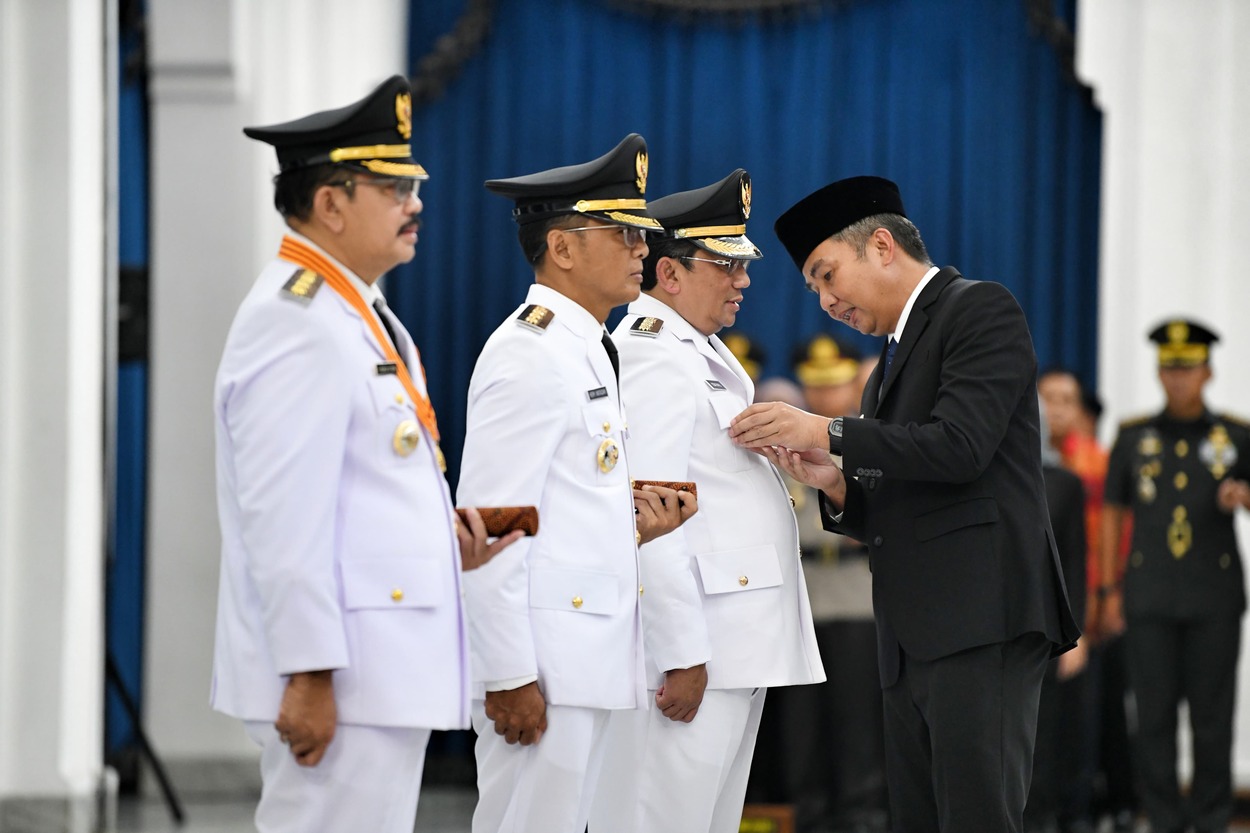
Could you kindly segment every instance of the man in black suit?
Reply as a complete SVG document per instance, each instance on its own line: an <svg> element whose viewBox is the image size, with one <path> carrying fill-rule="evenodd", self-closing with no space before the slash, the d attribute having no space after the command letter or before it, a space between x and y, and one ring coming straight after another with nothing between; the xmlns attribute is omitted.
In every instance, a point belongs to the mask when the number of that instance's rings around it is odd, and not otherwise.
<svg viewBox="0 0 1250 833"><path fill-rule="evenodd" d="M777 403L755 404L733 419L729 432L738 444L758 451L791 475L820 489L825 528L868 544L885 716L886 767L893 829L902 833L990 833L1020 830L1030 780L1040 687L1048 659L1074 644L1080 630L1071 616L1048 517L1041 467L1035 352L1022 310L1001 284L966 280L954 269L933 267L918 231L907 218L896 185L878 177L857 177L829 184L786 211L775 224L776 232L829 316L863 333L891 337L864 392L861 417L828 419Z"/></svg>

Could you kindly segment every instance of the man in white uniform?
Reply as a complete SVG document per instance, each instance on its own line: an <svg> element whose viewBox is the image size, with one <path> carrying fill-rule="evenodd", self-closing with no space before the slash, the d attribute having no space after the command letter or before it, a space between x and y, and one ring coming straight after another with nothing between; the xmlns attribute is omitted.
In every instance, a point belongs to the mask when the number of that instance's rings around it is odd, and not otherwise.
<svg viewBox="0 0 1250 833"><path fill-rule="evenodd" d="M478 565L517 537L508 535L489 546L480 516L470 514L471 531L457 523L441 466L437 427L416 347L375 286L382 273L413 257L421 203L416 192L426 173L411 157L410 88L396 75L359 102L283 124L245 129L247 135L275 146L281 171L275 179L275 204L291 229L237 312L219 365L215 394L217 492L223 545L212 693L213 708L241 719L261 750L263 789L255 819L259 831L412 833L425 752L431 729L464 728L468 723L468 658L460 595L460 568Z"/></svg>
<svg viewBox="0 0 1250 833"><path fill-rule="evenodd" d="M645 213L646 143L633 133L607 154L588 163L486 183L487 189L515 200L521 248L536 274L525 303L492 334L477 361L468 396L467 430L457 502L467 506L537 506L540 519L539 534L517 546L518 551L465 577L473 659L479 800L472 823L474 833L584 833L597 779L610 711L638 708L644 696L636 543L674 528L694 511L694 501L671 490L633 491L626 456L627 421L618 392L615 349L602 324L612 308L638 297L647 230L659 228Z"/></svg>
<svg viewBox="0 0 1250 833"><path fill-rule="evenodd" d="M737 833L766 688L824 681L799 554L796 523L785 484L769 461L735 446L726 432L731 418L753 401L754 386L744 368L714 333L733 324L749 280L748 264L763 255L745 235L751 195L750 175L740 168L718 183L651 202L650 213L665 227L645 260L643 290L613 334L620 347L622 396L630 406L631 472L636 478L695 482L702 512L682 528L640 548L648 692L646 709L613 714L608 759L590 830L687 833Z"/></svg>

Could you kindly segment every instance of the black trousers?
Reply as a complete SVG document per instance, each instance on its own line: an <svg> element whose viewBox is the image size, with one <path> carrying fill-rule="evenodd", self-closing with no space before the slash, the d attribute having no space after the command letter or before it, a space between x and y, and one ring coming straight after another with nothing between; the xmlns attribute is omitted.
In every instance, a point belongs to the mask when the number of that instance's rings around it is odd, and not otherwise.
<svg viewBox="0 0 1250 833"><path fill-rule="evenodd" d="M1176 619L1157 617L1129 617L1125 636L1129 677L1137 702L1138 728L1136 745L1141 804L1156 833L1168 833L1192 826L1200 833L1227 829L1233 809L1231 765L1235 689L1241 629L1238 615L1205 619ZM1178 707L1182 699L1188 703L1193 739L1193 779L1187 802L1181 797L1176 771Z"/></svg>
<svg viewBox="0 0 1250 833"><path fill-rule="evenodd" d="M892 828L896 833L1019 833L1023 827L1023 812L1031 779L1040 690L1052 646L1041 633L1029 633L1008 642L989 644L927 662L903 655L898 682L883 691L887 775Z"/></svg>

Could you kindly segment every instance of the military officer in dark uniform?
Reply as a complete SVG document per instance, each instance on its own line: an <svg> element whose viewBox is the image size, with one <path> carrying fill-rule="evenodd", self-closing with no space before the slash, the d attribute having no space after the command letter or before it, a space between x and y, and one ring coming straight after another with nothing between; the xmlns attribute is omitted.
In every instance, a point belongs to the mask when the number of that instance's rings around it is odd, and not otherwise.
<svg viewBox="0 0 1250 833"><path fill-rule="evenodd" d="M1106 484L1103 526L1104 625L1112 632L1125 627L1129 678L1137 699L1139 772L1142 804L1155 833L1171 833L1191 828L1200 833L1228 830L1232 810L1231 751L1241 616L1246 608L1242 566L1232 519L1237 506L1250 507L1250 425L1207 409L1202 392L1212 375L1208 355L1217 335L1206 327L1188 320L1171 320L1154 329L1148 337L1158 344L1159 377L1167 398L1162 413L1124 423L1112 450ZM1176 774L1178 705L1183 698L1188 703L1193 735L1193 782L1187 800L1182 798ZM1132 546L1122 590L1115 585L1115 561L1126 511L1133 514Z"/></svg>

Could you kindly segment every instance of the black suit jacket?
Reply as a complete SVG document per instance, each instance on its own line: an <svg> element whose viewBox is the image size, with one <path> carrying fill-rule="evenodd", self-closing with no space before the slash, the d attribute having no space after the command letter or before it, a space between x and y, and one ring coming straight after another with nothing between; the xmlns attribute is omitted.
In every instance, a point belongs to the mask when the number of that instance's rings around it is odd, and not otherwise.
<svg viewBox="0 0 1250 833"><path fill-rule="evenodd" d="M1070 611L1047 510L1040 458L1039 409L1036 388L1037 362L1025 316L1008 290L996 283L964 280L954 268L941 269L917 297L888 375L883 360L867 383L862 402L863 417L844 422L843 466L848 478L847 498L839 521L822 496L825 528L866 542L870 553L882 686L890 686L898 678L900 649L921 660L932 660L974 647L1008 641L1029 632L1042 632L1060 652L1073 644L1080 633Z"/></svg>

